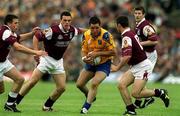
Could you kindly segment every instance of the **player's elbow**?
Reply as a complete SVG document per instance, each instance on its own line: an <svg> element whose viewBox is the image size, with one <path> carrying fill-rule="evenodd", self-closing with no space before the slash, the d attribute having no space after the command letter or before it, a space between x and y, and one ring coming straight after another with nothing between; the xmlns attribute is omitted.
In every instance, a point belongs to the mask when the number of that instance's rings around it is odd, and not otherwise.
<svg viewBox="0 0 180 116"><path fill-rule="evenodd" d="M14 49L18 51L21 51L22 48L20 44L16 42L13 44Z"/></svg>

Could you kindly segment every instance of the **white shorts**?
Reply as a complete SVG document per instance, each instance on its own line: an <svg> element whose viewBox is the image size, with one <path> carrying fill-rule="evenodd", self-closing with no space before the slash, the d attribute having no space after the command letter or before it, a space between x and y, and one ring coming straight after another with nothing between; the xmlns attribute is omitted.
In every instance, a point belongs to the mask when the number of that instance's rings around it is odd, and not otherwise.
<svg viewBox="0 0 180 116"><path fill-rule="evenodd" d="M63 65L63 59L61 58L60 60L56 60L53 58L49 56L42 56L44 57L40 57L40 62L37 67L37 69L38 69L43 73L49 72L47 73L51 74L60 74L65 73Z"/></svg>
<svg viewBox="0 0 180 116"><path fill-rule="evenodd" d="M7 58L6 61L2 62L0 62L0 81L3 81L3 77L4 73L5 73L11 70L14 66Z"/></svg>
<svg viewBox="0 0 180 116"><path fill-rule="evenodd" d="M132 75L136 78L134 79L143 79L148 80L148 79L152 73L152 64L150 60L148 59L145 60L136 65L133 65L130 69L130 71L134 74Z"/></svg>
<svg viewBox="0 0 180 116"><path fill-rule="evenodd" d="M155 50L152 52L146 52L147 58L151 61L152 65L153 70L157 61L157 56L158 58L157 53L157 51Z"/></svg>

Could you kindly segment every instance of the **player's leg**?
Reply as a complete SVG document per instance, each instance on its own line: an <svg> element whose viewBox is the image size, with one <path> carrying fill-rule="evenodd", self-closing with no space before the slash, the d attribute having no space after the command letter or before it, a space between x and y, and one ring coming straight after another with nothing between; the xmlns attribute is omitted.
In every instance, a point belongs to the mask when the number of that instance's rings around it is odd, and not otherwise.
<svg viewBox="0 0 180 116"><path fill-rule="evenodd" d="M139 108L144 108L148 106L151 104L154 103L155 100L153 97L149 97L144 99L145 99L142 101L142 99L139 98L139 99L136 99L134 103L135 108L139 109ZM145 87L146 88L146 87ZM143 102L143 103L142 103Z"/></svg>
<svg viewBox="0 0 180 116"><path fill-rule="evenodd" d="M97 93L98 86L99 86L101 82L105 79L107 74L106 73L101 71L98 71L94 74L96 75L92 78L91 85L91 86L89 90L87 99L84 104L81 110L81 113L87 113L89 108L91 107L91 103L92 103Z"/></svg>
<svg viewBox="0 0 180 116"><path fill-rule="evenodd" d="M0 80L0 94L4 93L5 89L4 88L4 84L3 80Z"/></svg>
<svg viewBox="0 0 180 116"><path fill-rule="evenodd" d="M83 94L87 97L89 91L86 85L89 80L94 76L94 73L86 70L84 69L83 69L80 74L77 80L76 85L79 90L83 93L85 93Z"/></svg>
<svg viewBox="0 0 180 116"><path fill-rule="evenodd" d="M134 104L136 107L137 108L144 108L148 106L153 103L154 103L155 99L152 97L147 97L149 98L145 98L145 99L142 105L141 106L142 100L141 99L137 99ZM152 68L153 70L157 61L157 54L156 49L154 52L150 53L146 52L146 54L149 60L150 60L152 64Z"/></svg>
<svg viewBox="0 0 180 116"><path fill-rule="evenodd" d="M133 85L132 94L132 96L138 99L139 98L144 98L153 97L153 96L161 98L162 102L163 101L165 105L165 107L168 107L169 106L169 102L170 100L168 95L167 90L163 89L155 89L153 90L145 88L143 89L141 89L145 86L146 82L147 81L143 80L136 79Z"/></svg>
<svg viewBox="0 0 180 116"><path fill-rule="evenodd" d="M31 90L40 79L43 75L43 74L40 70L36 68L33 72L31 78L24 84L19 93L17 98L16 103L19 104L27 93Z"/></svg>
<svg viewBox="0 0 180 116"><path fill-rule="evenodd" d="M130 70L129 70L125 72L121 77L118 83L118 88L122 98L126 106L126 110L127 110L124 114L124 115L129 114L134 115L136 114L134 106L132 102L132 100L130 94L128 90L128 86L130 86L134 81L134 77L131 72Z"/></svg>
<svg viewBox="0 0 180 116"><path fill-rule="evenodd" d="M66 77L65 73L60 73L62 74L53 74L52 76L56 85L56 89L54 90L46 101L43 107L43 111L52 111L53 110L52 107L55 101L64 93L65 89L66 81Z"/></svg>
<svg viewBox="0 0 180 116"><path fill-rule="evenodd" d="M4 107L5 110L16 112L20 112L16 107L15 103L18 93L20 90L24 82L24 78L23 78L18 70L14 67L12 68L8 71L9 72L4 73L4 75L10 78L14 81L12 88L8 95L8 99Z"/></svg>

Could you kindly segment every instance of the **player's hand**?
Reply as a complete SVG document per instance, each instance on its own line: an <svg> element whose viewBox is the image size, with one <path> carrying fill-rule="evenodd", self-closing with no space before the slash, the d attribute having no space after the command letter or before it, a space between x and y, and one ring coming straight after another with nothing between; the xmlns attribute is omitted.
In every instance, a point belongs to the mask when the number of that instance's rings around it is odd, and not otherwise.
<svg viewBox="0 0 180 116"><path fill-rule="evenodd" d="M39 56L47 56L48 55L46 51L41 50L37 50L39 51L36 51L36 55Z"/></svg>
<svg viewBox="0 0 180 116"><path fill-rule="evenodd" d="M82 58L83 62L84 62L88 64L93 64L93 58L86 56L85 56Z"/></svg>
<svg viewBox="0 0 180 116"><path fill-rule="evenodd" d="M115 72L119 70L118 66L112 64L111 67L111 72Z"/></svg>
<svg viewBox="0 0 180 116"><path fill-rule="evenodd" d="M41 31L41 28L39 27L34 27L32 30L32 31L34 35L37 31Z"/></svg>
<svg viewBox="0 0 180 116"><path fill-rule="evenodd" d="M89 52L87 56L88 57L92 59L96 58L98 56L97 52L91 51L93 52Z"/></svg>

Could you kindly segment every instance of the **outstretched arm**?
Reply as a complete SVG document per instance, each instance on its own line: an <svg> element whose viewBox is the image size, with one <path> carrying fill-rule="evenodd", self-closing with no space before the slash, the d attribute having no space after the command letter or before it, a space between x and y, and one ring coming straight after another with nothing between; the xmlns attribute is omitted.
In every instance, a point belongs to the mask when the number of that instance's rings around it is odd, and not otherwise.
<svg viewBox="0 0 180 116"><path fill-rule="evenodd" d="M24 41L24 40L32 38L36 31L40 30L40 28L38 27L36 27L32 29L32 31L24 34L20 34L20 37L19 42Z"/></svg>
<svg viewBox="0 0 180 116"><path fill-rule="evenodd" d="M43 55L47 55L48 54L44 51L40 50L33 50L22 45L17 42L16 41L13 45L14 48L18 51L29 54L41 56Z"/></svg>

